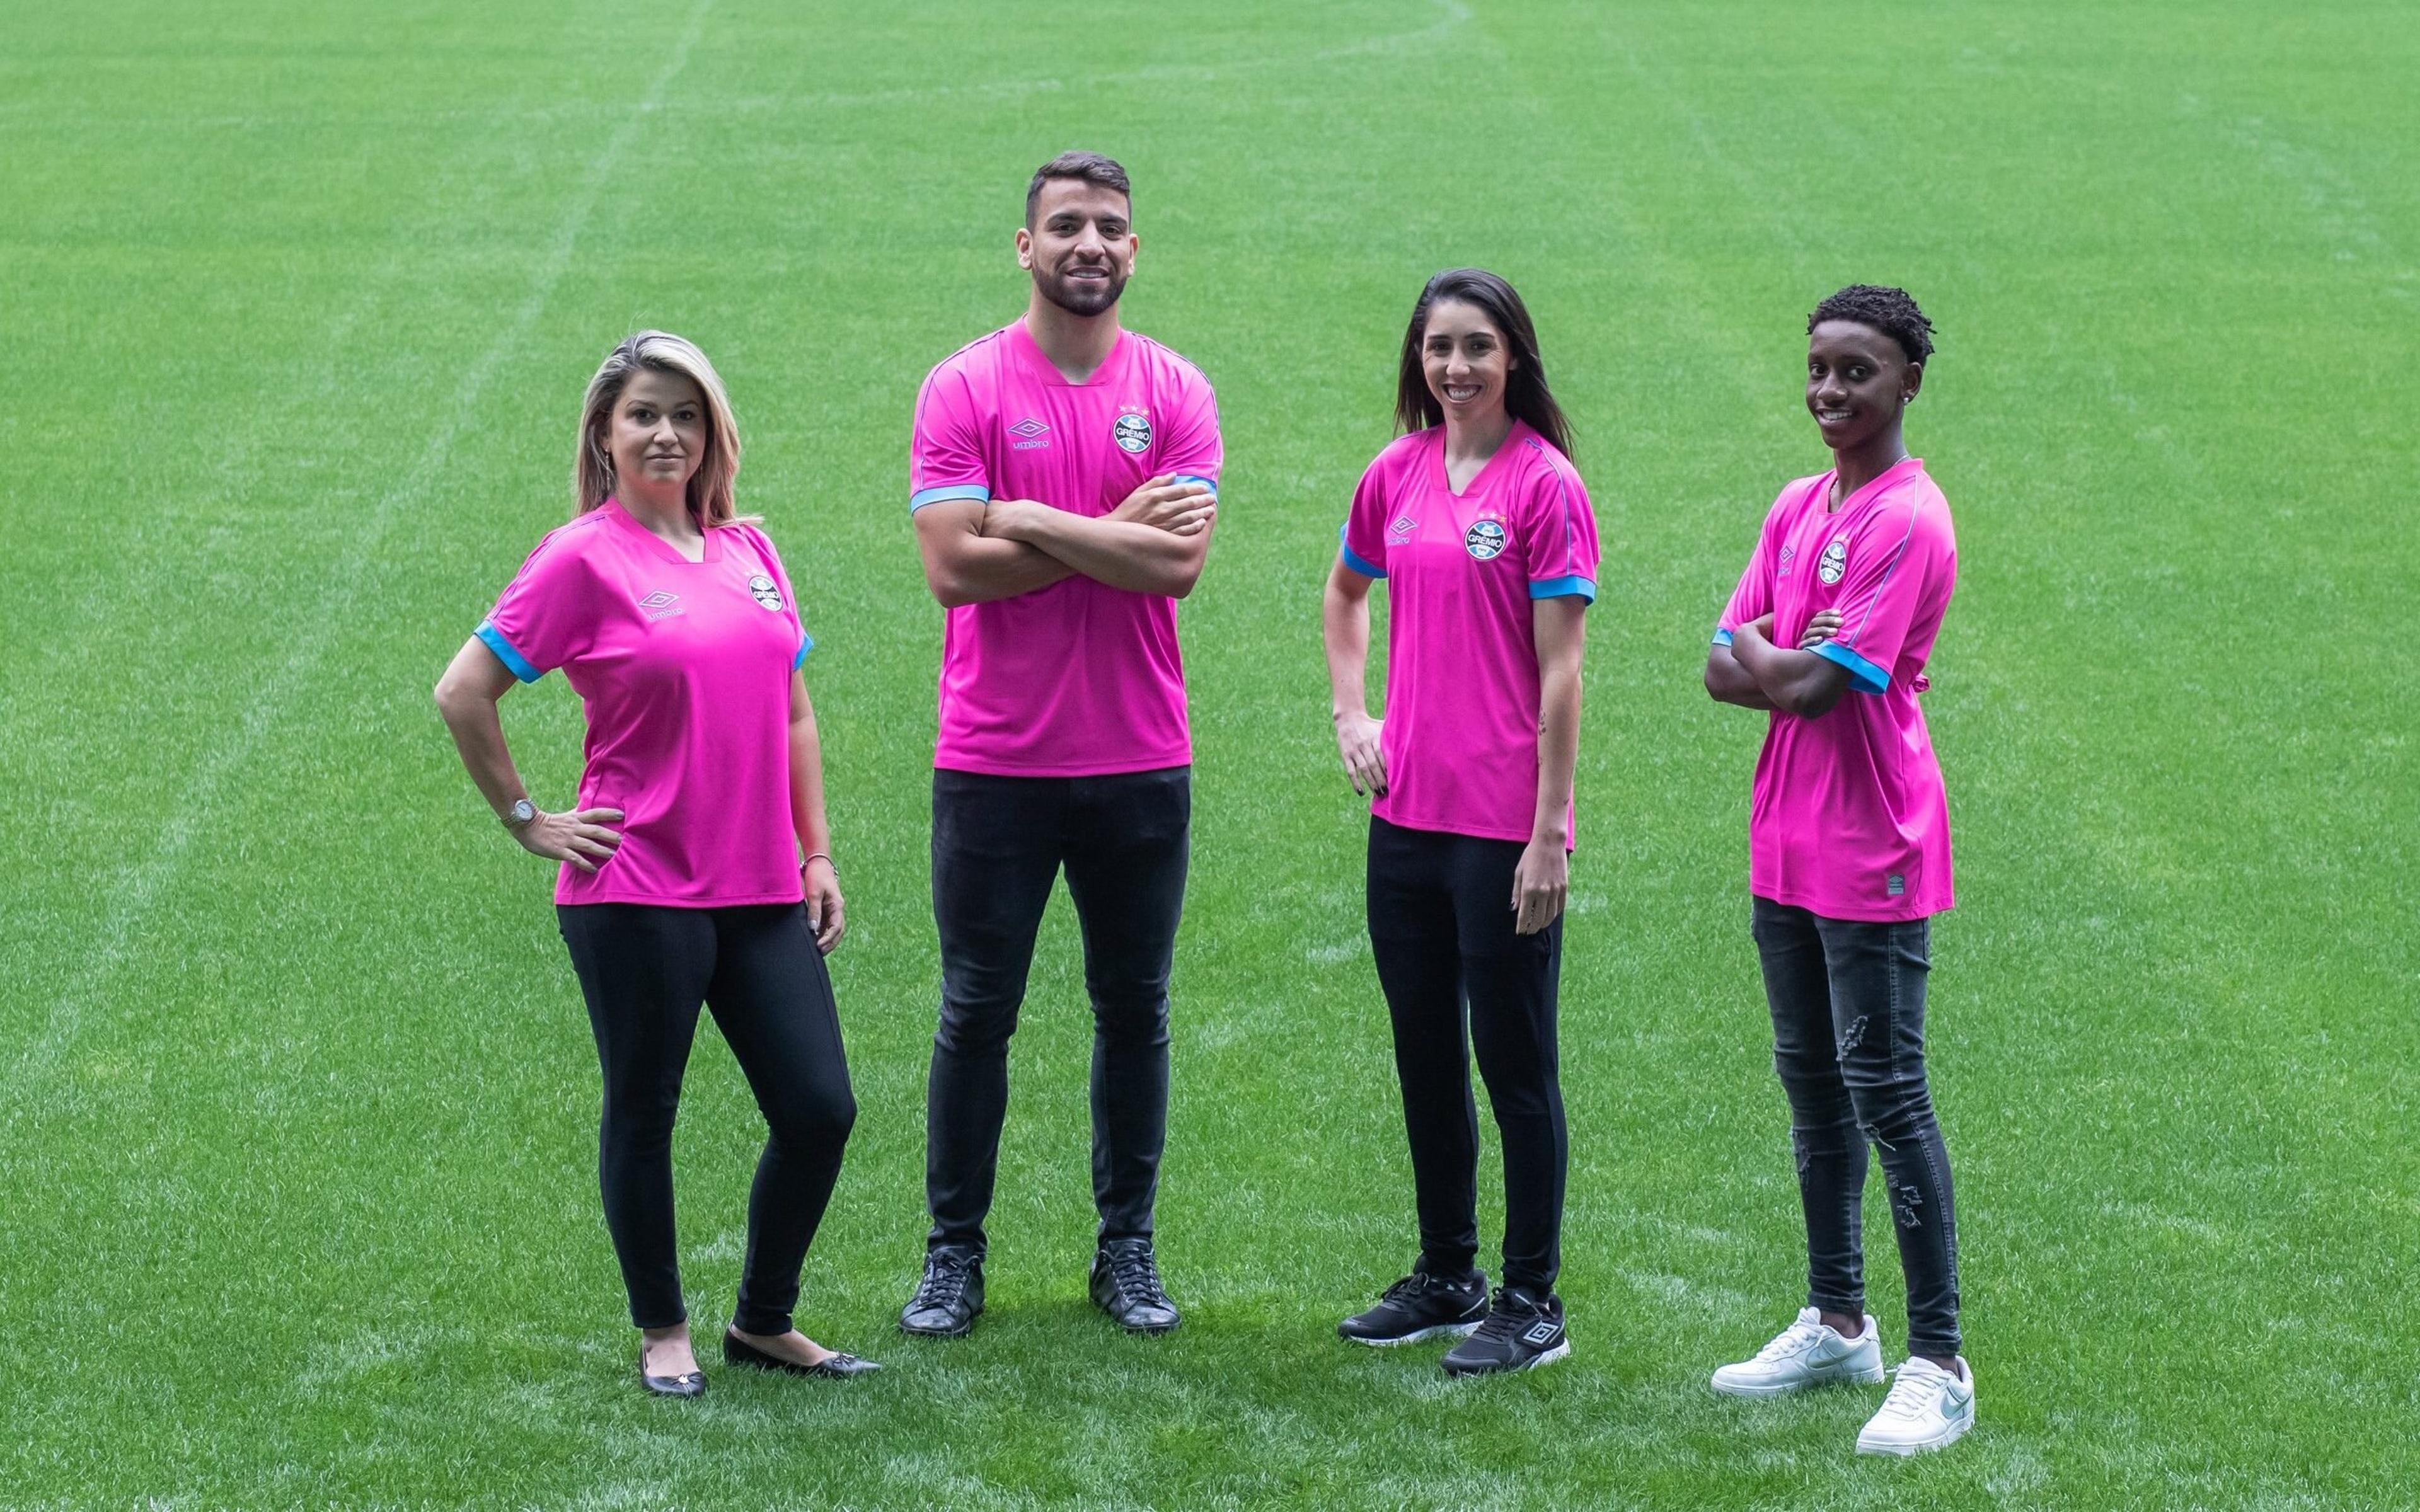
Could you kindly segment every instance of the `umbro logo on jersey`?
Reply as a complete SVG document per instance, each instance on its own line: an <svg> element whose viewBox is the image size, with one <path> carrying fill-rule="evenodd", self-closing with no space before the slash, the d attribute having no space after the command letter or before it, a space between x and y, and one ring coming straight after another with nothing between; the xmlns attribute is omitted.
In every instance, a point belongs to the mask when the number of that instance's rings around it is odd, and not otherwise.
<svg viewBox="0 0 2420 1512"><path fill-rule="evenodd" d="M1492 518L1482 518L1474 522L1466 532L1465 544L1466 551L1472 558L1483 562L1497 556L1506 546L1506 532L1501 522Z"/></svg>
<svg viewBox="0 0 2420 1512"><path fill-rule="evenodd" d="M648 594L637 602L650 622L685 612L677 594L659 590Z"/></svg>
<svg viewBox="0 0 2420 1512"><path fill-rule="evenodd" d="M763 572L751 575L748 583L749 591L757 603L768 611L778 612L783 605L778 586L772 578Z"/></svg>
<svg viewBox="0 0 2420 1512"><path fill-rule="evenodd" d="M1388 534L1398 545L1406 540L1417 528L1418 522L1414 517L1407 514L1395 518L1388 527Z"/></svg>
<svg viewBox="0 0 2420 1512"><path fill-rule="evenodd" d="M1048 446L1047 434L1049 427L1044 423L1031 417L1027 417L1007 427L1008 434L1015 438L1013 448L1018 450L1035 449Z"/></svg>
<svg viewBox="0 0 2420 1512"><path fill-rule="evenodd" d="M1845 572L1846 551L1845 539L1836 539L1827 546L1819 561L1818 575L1821 581L1826 585L1834 585L1840 581Z"/></svg>
<svg viewBox="0 0 2420 1512"><path fill-rule="evenodd" d="M1795 546L1784 546L1778 553L1776 578L1788 576L1795 554Z"/></svg>
<svg viewBox="0 0 2420 1512"><path fill-rule="evenodd" d="M1140 454L1148 449L1152 441L1152 426L1147 414L1138 411L1128 411L1118 415L1113 426L1113 438L1121 448L1130 454Z"/></svg>

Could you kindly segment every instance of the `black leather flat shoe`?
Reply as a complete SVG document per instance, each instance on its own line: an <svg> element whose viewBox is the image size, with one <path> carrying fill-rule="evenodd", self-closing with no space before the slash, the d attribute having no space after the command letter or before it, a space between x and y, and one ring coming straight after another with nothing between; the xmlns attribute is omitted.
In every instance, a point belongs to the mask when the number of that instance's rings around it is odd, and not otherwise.
<svg viewBox="0 0 2420 1512"><path fill-rule="evenodd" d="M879 1364L841 1352L832 1352L814 1365L808 1365L764 1351L727 1333L723 1337L724 1359L727 1365L814 1378L846 1379L882 1369Z"/></svg>
<svg viewBox="0 0 2420 1512"><path fill-rule="evenodd" d="M706 1379L702 1372L694 1371L675 1375L656 1375L647 1373L644 1353L639 1364L639 1376L645 1389L655 1395L684 1398L701 1396L706 1391Z"/></svg>

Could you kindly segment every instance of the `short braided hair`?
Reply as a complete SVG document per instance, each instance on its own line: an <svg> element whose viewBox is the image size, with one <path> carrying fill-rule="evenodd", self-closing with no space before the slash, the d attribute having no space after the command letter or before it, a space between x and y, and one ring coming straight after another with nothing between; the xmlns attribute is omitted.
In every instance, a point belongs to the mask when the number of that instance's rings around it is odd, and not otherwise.
<svg viewBox="0 0 2420 1512"><path fill-rule="evenodd" d="M1810 335L1818 325L1830 320L1845 320L1866 325L1893 338L1913 363L1922 363L1933 353L1932 325L1905 290L1896 287L1859 284L1847 286L1823 300L1808 316L1807 331Z"/></svg>

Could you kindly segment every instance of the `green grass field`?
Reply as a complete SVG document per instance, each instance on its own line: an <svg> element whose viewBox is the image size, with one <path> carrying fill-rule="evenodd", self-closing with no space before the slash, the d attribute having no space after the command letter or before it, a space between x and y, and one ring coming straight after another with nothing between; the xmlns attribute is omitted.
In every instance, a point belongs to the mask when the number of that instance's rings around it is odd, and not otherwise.
<svg viewBox="0 0 2420 1512"><path fill-rule="evenodd" d="M0 494L0 1504L28 1506L2402 1506L2420 1499L2420 1195L2413 519L2420 346L2420 34L2408 6L1218 4L1094 9L971 5L141 3L0 9L0 323L9 346ZM427 687L537 535L559 520L581 385L612 342L643 324L690 334L721 364L749 445L740 493L785 550L808 620L852 931L834 964L862 1113L832 1214L808 1264L802 1326L892 1368L845 1389L721 1373L699 1405L644 1399L595 1189L596 1060L539 866L506 842L460 773ZM938 985L924 855L939 611L923 592L904 505L908 407L927 366L1022 305L1008 242L1032 165L1074 144L1128 162L1144 248L1125 318L1198 360L1220 389L1229 456L1218 548L1185 615L1199 771L1160 1245L1187 1326L1156 1343L1117 1337L1086 1305L1085 1014L1070 916L1054 905L1018 1042L985 1323L956 1346L912 1345L892 1329L921 1249L922 1090ZM1412 1258L1409 1171L1359 906L1360 820L1329 741L1315 603L1352 480L1387 436L1394 343L1422 277L1465 261L1511 276L1535 312L1607 544L1591 645L1562 1026L1573 1149L1565 1280L1575 1357L1535 1377L1452 1387L1427 1350L1350 1350L1329 1331ZM1950 785L1962 905L1937 927L1932 1065L1956 1171L1979 1429L1950 1453L1902 1465L1851 1455L1879 1389L1756 1407L1712 1397L1703 1376L1786 1321L1804 1286L1787 1130L1746 926L1745 814L1759 723L1699 688L1706 634L1779 481L1823 465L1798 394L1805 311L1851 280L1906 284L1943 330L1912 438L1958 513L1962 569L1927 707ZM677 1146L686 1274L702 1333L728 1313L758 1121L726 1050L702 1034ZM580 709L554 677L506 701L507 730L541 803L572 792ZM1904 1338L1886 1212L1869 1203L1870 1270L1888 1347Z"/></svg>

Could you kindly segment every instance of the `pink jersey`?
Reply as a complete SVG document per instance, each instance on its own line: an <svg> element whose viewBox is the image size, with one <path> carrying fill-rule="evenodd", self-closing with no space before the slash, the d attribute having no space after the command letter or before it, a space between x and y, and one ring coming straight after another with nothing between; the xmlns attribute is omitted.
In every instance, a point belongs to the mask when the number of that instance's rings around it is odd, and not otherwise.
<svg viewBox="0 0 2420 1512"><path fill-rule="evenodd" d="M1124 591L1079 575L1025 594L948 609L939 680L936 767L993 775L1045 777L1092 776L1179 766L1192 759L1174 598ZM1020 320L960 349L931 371L918 398L910 455L910 510L950 500L1024 499L1091 517L1108 515L1145 480L1166 472L1216 484L1222 457L1214 392L1197 368L1155 341L1126 331L1088 384L1071 384L1050 364Z"/></svg>
<svg viewBox="0 0 2420 1512"><path fill-rule="evenodd" d="M1389 784L1373 812L1400 826L1527 842L1534 830L1539 768L1540 686L1532 601L1566 595L1594 601L1599 543L1587 492L1570 462L1527 424L1516 421L1505 440L1459 497L1449 489L1441 426L1398 438L1372 462L1357 488L1342 532L1342 564L1389 585L1388 650L1382 748Z"/></svg>
<svg viewBox="0 0 2420 1512"><path fill-rule="evenodd" d="M1757 767L1751 812L1751 891L1836 919L1906 921L1949 909L1954 903L1946 793L1916 696L1930 686L1922 672L1955 585L1955 542L1947 505L1917 459L1908 458L1827 511L1834 472L1792 482L1776 499L1714 639L1726 645L1738 626L1772 612L1774 644L1793 647L1816 611L1831 608L1842 613L1840 628L1816 652L1849 671L1852 690L1825 714L1813 719L1775 711Z"/></svg>
<svg viewBox="0 0 2420 1512"><path fill-rule="evenodd" d="M622 809L621 847L592 875L566 863L555 889L558 903L624 903L698 907L799 902L803 898L789 795L788 729L792 673L810 647L780 560L768 537L750 524L707 530L703 562L690 563L611 500L546 535L475 633L523 683L559 667L583 702L587 730L578 807Z"/></svg>

